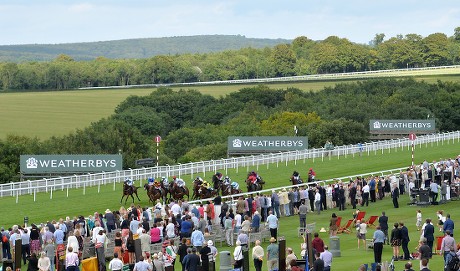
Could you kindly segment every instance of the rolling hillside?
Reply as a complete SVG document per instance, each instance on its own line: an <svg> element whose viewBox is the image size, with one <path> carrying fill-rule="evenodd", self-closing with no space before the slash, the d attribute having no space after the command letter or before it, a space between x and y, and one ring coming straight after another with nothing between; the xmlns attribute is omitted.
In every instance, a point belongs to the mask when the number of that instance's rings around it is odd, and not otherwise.
<svg viewBox="0 0 460 271"><path fill-rule="evenodd" d="M189 36L173 37L153 38L133 39L80 43L52 44L5 45L0 46L0 61L7 62L46 61L52 60L61 54L68 55L76 60L92 60L98 57L104 57L113 59L140 58L147 58L158 55L170 55L192 53L206 53L250 47L255 48L273 47L278 44L291 42L290 40L280 39L267 39L249 38L239 35L205 35L201 36Z"/></svg>

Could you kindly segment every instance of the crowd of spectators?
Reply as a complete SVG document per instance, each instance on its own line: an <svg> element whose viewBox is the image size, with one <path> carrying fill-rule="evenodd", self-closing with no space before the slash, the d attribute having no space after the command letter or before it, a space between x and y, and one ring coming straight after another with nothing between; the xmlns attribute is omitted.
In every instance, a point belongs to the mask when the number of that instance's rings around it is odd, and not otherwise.
<svg viewBox="0 0 460 271"><path fill-rule="evenodd" d="M96 212L88 217L81 216L50 221L39 225L32 224L28 227L15 225L7 229L1 228L3 258L11 259L14 254L14 242L19 238L22 242L22 259L24 264L35 265L42 270L54 270L56 249L65 244L67 251L77 255L78 261L82 260L84 246L89 245L93 246L100 265L105 265L106 252L109 241L114 243L114 259L108 267L116 271L120 263L133 265L140 261L147 263L152 270L155 265L156 270L169 269L179 261L183 270L193 271L197 262L205 263L202 270L208 270L207 263L218 255L216 247L208 237L220 227L228 246L235 246L233 257L236 269L241 266L242 252L248 245L250 232L259 232L262 227L268 227L271 236L270 243L265 252L260 245L260 240L256 240L252 255L255 268L259 271L265 256L270 270L278 267L277 257L278 251L277 242L280 217L299 216L299 226L305 228L307 214L329 209L344 210L349 207L356 209L360 206L367 206L390 196L396 209L398 196L414 189L430 189L432 202L439 198L444 201L455 195L460 184L459 169L460 156L455 159L447 159L430 163L426 161L399 173L387 176L358 177L352 180L337 180L332 183L277 190L268 193L252 194L246 198L240 197L234 205L219 198L204 204L190 204L186 201L177 201L166 205L158 201L151 209L133 205L126 209L122 207L118 210L107 210L103 213ZM374 243L392 243L395 261L400 258L399 246L405 241L397 235L405 225L397 222L393 228L399 230L389 237L387 222L379 224L380 231L374 238ZM314 245L315 263L327 270L332 266L326 246L315 234ZM289 269L297 270L295 253L288 247L286 265ZM366 223L357 222L360 239L366 246ZM453 236L453 228L444 229L445 225L451 225L448 220L442 221L442 215L438 219L446 236ZM140 239L143 258L136 259L134 241ZM427 221L420 229L423 234L429 230L432 224ZM432 249L433 240L424 236L425 240L420 239L423 248L423 240ZM454 249L446 247L443 252L447 259ZM161 244L160 251L151 251L151 244ZM403 247L404 259L411 259ZM337 230L331 227L330 235L335 235ZM421 216L417 217L417 223L421 224ZM76 263L70 260L66 265L72 265ZM377 255L376 261L381 260Z"/></svg>

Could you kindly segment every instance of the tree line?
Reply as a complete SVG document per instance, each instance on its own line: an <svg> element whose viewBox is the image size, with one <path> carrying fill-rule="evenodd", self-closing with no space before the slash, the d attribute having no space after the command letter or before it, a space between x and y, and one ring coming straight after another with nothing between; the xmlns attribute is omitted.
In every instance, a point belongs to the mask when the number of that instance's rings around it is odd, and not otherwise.
<svg viewBox="0 0 460 271"><path fill-rule="evenodd" d="M0 140L0 182L9 182L18 178L20 154L105 154L122 153L124 168L135 168L135 160L155 156L155 145L152 139L159 134L162 138L160 164L170 164L223 158L227 156L227 136L294 136L293 126L297 126L299 136L308 136L310 148L322 147L328 139L335 145L354 144L369 141L369 119L418 119L435 118L436 128L439 132L460 130L460 84L440 81L434 85L409 79L400 80L390 79L372 79L353 83L342 83L319 92L306 92L296 88L276 89L261 85L242 89L219 98L203 94L195 90L185 90L175 91L165 88L158 89L147 96L131 96L118 105L113 115L67 135L42 140L14 135L10 135L4 140Z"/></svg>
<svg viewBox="0 0 460 271"><path fill-rule="evenodd" d="M460 27L456 27L452 36L441 33L436 33L423 37L416 34L398 35L385 40L385 34L376 34L373 40L367 45L354 43L345 38L331 36L321 41L314 41L304 36L298 37L291 42L261 49L247 48L210 53L163 55L139 59L112 59L100 57L90 61L76 61L68 55L59 55L54 61L17 63L9 62L0 62L0 90L55 90L72 89L83 87L121 86L139 84L172 83L277 77L312 74L334 73L404 68L423 67L460 64Z"/></svg>

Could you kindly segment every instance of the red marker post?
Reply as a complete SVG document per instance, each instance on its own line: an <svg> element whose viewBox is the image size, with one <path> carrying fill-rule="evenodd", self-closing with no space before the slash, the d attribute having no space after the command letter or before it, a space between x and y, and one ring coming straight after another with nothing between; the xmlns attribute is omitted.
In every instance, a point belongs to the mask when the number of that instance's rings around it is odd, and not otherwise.
<svg viewBox="0 0 460 271"><path fill-rule="evenodd" d="M412 153L411 151L412 164L412 168L414 168L414 141L416 140L416 136L415 133L411 133L409 134L409 138L411 141L411 147Z"/></svg>
<svg viewBox="0 0 460 271"><path fill-rule="evenodd" d="M154 140L155 140L156 144L156 165L158 168L159 164L159 145L161 141L161 136L157 135L159 136L156 136Z"/></svg>

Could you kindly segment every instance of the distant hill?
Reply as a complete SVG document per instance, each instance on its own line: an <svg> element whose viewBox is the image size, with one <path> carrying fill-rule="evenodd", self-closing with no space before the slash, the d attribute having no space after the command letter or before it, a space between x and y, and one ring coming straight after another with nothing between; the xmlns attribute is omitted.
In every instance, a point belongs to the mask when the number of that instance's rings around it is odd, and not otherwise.
<svg viewBox="0 0 460 271"><path fill-rule="evenodd" d="M198 36L189 36L135 39L79 43L53 44L6 45L0 46L0 62L48 61L55 59L58 55L63 54L71 56L74 60L92 60L101 56L113 59L140 58L148 58L156 55L160 55L192 53L206 53L234 49L239 49L247 47L257 48L272 47L278 44L286 43L290 43L292 40L280 39L271 39L249 38L239 35L202 35Z"/></svg>

